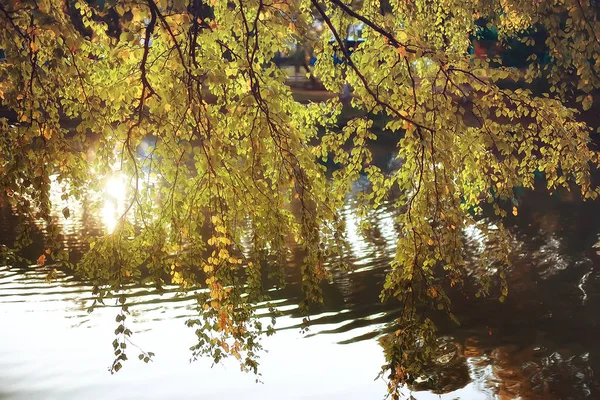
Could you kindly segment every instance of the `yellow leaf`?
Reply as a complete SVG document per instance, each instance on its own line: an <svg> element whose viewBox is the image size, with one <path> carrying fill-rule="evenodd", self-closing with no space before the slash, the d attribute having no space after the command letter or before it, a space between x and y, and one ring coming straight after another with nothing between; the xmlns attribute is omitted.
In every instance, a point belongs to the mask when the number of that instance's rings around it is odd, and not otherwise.
<svg viewBox="0 0 600 400"><path fill-rule="evenodd" d="M583 110L586 111L590 109L593 103L593 99L591 95L588 94L583 100L582 103Z"/></svg>
<svg viewBox="0 0 600 400"><path fill-rule="evenodd" d="M42 129L42 134L48 141L52 136L52 131L51 131L47 129Z"/></svg>
<svg viewBox="0 0 600 400"><path fill-rule="evenodd" d="M171 105L167 103L167 104L164 105L164 110L168 112L171 110Z"/></svg>
<svg viewBox="0 0 600 400"><path fill-rule="evenodd" d="M183 277L181 273L177 272L176 271L173 275L172 279L172 283L175 284L179 284L183 283Z"/></svg>
<svg viewBox="0 0 600 400"><path fill-rule="evenodd" d="M225 259L229 258L229 254L227 250L225 249L221 249L219 253L219 258L224 259Z"/></svg>
<svg viewBox="0 0 600 400"><path fill-rule="evenodd" d="M39 256L37 260L37 265L44 265L46 260L46 256L43 254Z"/></svg>
<svg viewBox="0 0 600 400"><path fill-rule="evenodd" d="M512 213L515 217L516 216L518 215L518 211L517 207L513 206Z"/></svg>

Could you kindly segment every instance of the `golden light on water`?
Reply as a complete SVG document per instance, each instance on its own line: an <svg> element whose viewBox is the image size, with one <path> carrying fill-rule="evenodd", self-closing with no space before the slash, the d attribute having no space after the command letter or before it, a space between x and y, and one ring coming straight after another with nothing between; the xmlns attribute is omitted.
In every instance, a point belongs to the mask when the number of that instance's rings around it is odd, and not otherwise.
<svg viewBox="0 0 600 400"><path fill-rule="evenodd" d="M109 235L116 227L119 220L123 215L126 209L126 185L124 175L117 173L110 177L104 186L102 194L102 207L100 213L102 224Z"/></svg>
<svg viewBox="0 0 600 400"><path fill-rule="evenodd" d="M85 240L83 232L91 226L94 231L100 227L104 233L113 233L128 206L127 176L119 172L115 172L106 178L99 191L89 190L81 199L69 195L70 189L68 182L59 182L58 175L50 176L51 184L49 196L52 205L51 212L53 218L57 221L63 235L75 237L80 241ZM43 220L37 221L43 229L45 225ZM62 243L66 248L70 248L70 243Z"/></svg>

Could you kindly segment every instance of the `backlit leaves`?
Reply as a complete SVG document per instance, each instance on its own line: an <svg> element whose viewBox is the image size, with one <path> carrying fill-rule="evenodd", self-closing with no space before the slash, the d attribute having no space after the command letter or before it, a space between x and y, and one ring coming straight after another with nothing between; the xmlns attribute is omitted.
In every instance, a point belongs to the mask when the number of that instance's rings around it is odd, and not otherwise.
<svg viewBox="0 0 600 400"><path fill-rule="evenodd" d="M60 246L49 193L52 185L61 185L62 218L71 218L72 203L101 192L120 175L123 189L117 194L125 203L109 233L92 240L88 254L74 267L77 274L93 283L96 300L115 299L124 307L126 289L138 283L159 289L171 284L196 294L198 316L186 322L196 329L197 343L192 346L193 357L209 355L216 361L231 355L245 368L256 373L261 334L274 332L255 317L253 304L267 299L267 288L284 284L291 247L301 248L304 259L301 267L304 312L323 301L320 285L344 252L344 224L341 213L355 181L366 178L369 184L357 195L362 217L390 200L396 210L400 235L381 298L401 303L404 311L392 338L383 340L391 391L424 373L436 332L429 313L452 313L446 288L461 284L468 271L466 234L476 234L483 246L477 251L481 295L499 292L501 301L509 294L502 267L509 262L510 238L501 223L483 219L486 203L500 217L519 215L514 187L533 189L536 175L544 178L548 190L571 189L574 181L584 198L597 198L598 191L590 183L590 165L598 166L598 154L589 147L589 127L579 120L576 108L591 111L600 81L600 27L593 3L579 0L555 1L490 0L388 1L389 8L374 0L349 3L342 0L214 1L197 9L198 2L152 0L97 3L89 1L25 0L0 3L0 45L7 57L0 65L0 98L15 114L12 121L0 120L0 190L24 221L42 221L50 235L52 260L69 260ZM273 65L274 52L290 50L292 43L303 47L317 60L310 73L332 92L339 93L349 84L353 91L347 106L336 98L307 104L295 102L284 72ZM546 55L531 54L526 68L503 67L500 53L517 40L532 49L542 46ZM376 167L371 146L382 134L377 126L384 126L395 142L394 169ZM471 56L467 51L484 26L497 32L496 50ZM122 368L130 331L117 320L114 372ZM344 39L350 25L363 22L361 46L351 50ZM32 243L25 227L6 258L15 261L17 252ZM547 83L548 91L535 86L540 79ZM139 359L149 362L152 353L141 353ZM536 30L545 33L542 40L532 37ZM325 29L320 33L314 28L316 19ZM341 116L343 107L351 114L345 121ZM330 172L322 163L335 164Z"/></svg>

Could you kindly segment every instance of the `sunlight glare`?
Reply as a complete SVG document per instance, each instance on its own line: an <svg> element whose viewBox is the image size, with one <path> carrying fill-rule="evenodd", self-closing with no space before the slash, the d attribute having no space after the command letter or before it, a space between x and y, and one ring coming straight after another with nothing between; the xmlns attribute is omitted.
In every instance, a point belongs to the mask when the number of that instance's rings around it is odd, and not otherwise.
<svg viewBox="0 0 600 400"><path fill-rule="evenodd" d="M123 175L117 173L108 179L104 186L103 195L103 204L101 212L102 222L108 234L113 233L118 221L125 211L126 195L126 185Z"/></svg>

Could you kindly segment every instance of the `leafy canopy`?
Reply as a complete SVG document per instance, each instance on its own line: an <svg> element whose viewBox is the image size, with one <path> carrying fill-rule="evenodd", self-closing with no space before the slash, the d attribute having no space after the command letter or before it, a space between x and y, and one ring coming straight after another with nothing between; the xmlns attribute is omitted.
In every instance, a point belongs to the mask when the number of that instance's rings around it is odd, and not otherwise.
<svg viewBox="0 0 600 400"><path fill-rule="evenodd" d="M0 99L4 108L15 111L14 119L0 119L0 188L27 227L27 221L42 221L49 234L46 253L37 262L62 262L93 283L97 300L117 296L123 308L117 319L114 371L120 369L128 340L126 287L135 284L178 284L185 290L197 287L199 317L187 323L197 329L198 343L192 348L194 357L207 354L217 360L231 354L246 368L256 371L260 334L272 331L254 317L252 304L266 299L264 282L283 284L286 261L292 244L300 245L305 255L301 271L306 306L322 301L319 283L338 265L331 262L343 253L344 227L339 213L360 174L368 176L370 187L359 194L367 212L392 199L401 233L381 299L397 299L404 308L396 333L384 340L391 389L423 373L436 334L429 310L451 310L444 288L462 283L465 276L464 229L481 228L485 243L501 243L481 254L482 269L500 276L501 301L508 292L501 267L508 262L508 236L499 222L491 228L480 221L486 202L501 216L518 212L513 187L533 188L535 174L542 173L550 192L575 182L584 198L596 198L598 191L590 186L590 167L598 165L598 154L589 147L589 131L574 108L589 109L600 83L600 28L596 0L366 0L362 1L332 0L106 0L9 0L0 2L0 45L7 59L0 66ZM101 188L117 171L126 177L127 203L114 230L94 239L82 260L73 266L58 236L57 220L70 217L70 207ZM273 64L274 53L296 43L310 49L317 61L311 73L328 91L339 93L346 82L353 88L351 103L355 116L343 126L337 124L343 107L338 98L306 104L295 102L284 72ZM485 26L497 31L500 46L516 41L545 49L544 61L532 51L526 68L504 68L500 55L487 58L469 54L471 44ZM388 173L373 165L370 143L377 140L372 120L386 120L386 129L395 135L401 168ZM19 261L19 251L30 244L29 229L23 228L13 249L2 251L7 264ZM362 42L352 53L344 40L350 24L363 23ZM340 167L330 174L319 160L332 160ZM49 198L53 183L62 188L62 199ZM493 280L482 276L482 294L491 291ZM52 213L51 202L63 207L60 217ZM539 81L547 82L547 90L532 90ZM319 35L314 29L317 19L325 29ZM334 66L334 54L346 62ZM147 362L152 354L142 353L139 357Z"/></svg>

